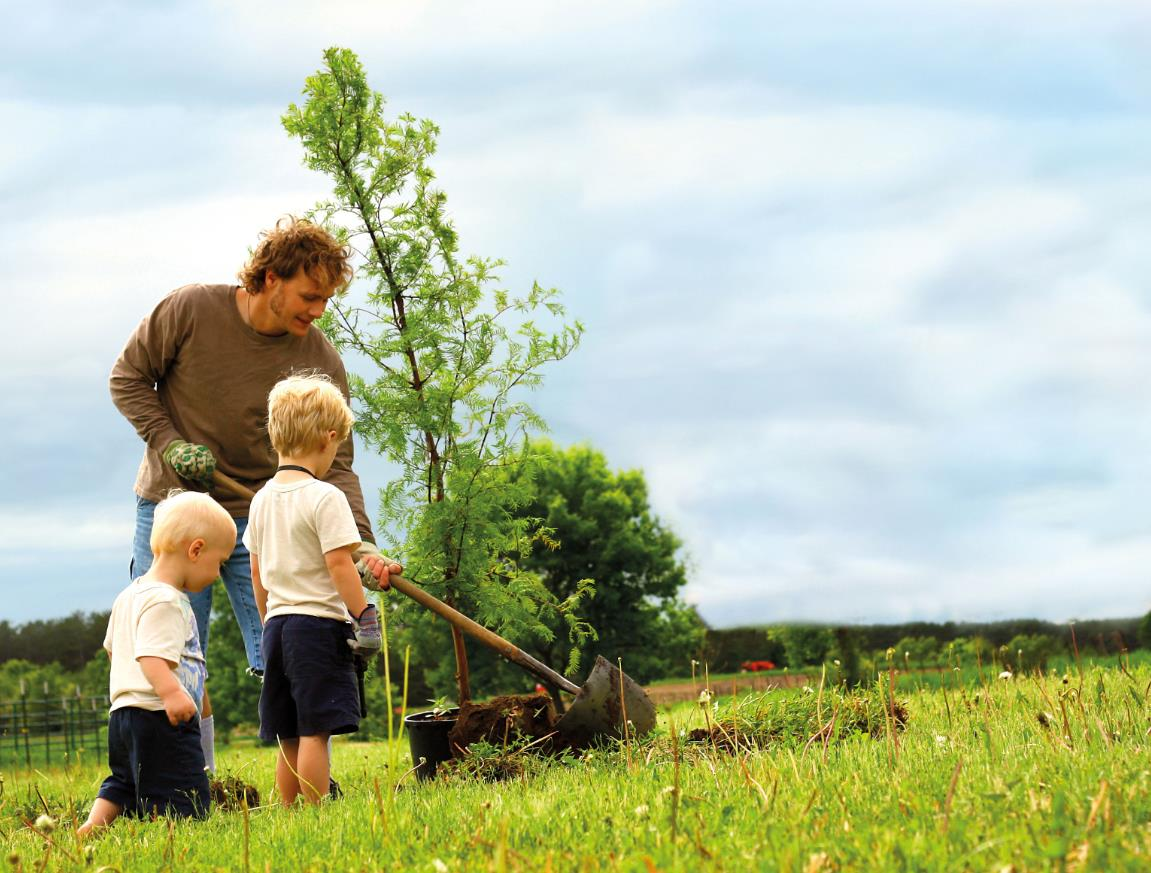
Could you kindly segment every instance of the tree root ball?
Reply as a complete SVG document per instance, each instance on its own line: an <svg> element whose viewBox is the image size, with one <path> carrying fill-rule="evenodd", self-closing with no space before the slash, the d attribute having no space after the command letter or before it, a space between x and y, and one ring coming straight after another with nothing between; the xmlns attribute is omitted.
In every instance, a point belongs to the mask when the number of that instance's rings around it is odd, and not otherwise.
<svg viewBox="0 0 1151 873"><path fill-rule="evenodd" d="M558 719L552 698L545 694L499 696L486 703L465 702L461 705L455 726L448 735L453 757L463 758L472 743L483 741L500 748L512 744L519 747L528 742L544 738L553 733ZM535 747L542 751L551 751L550 741L546 740Z"/></svg>

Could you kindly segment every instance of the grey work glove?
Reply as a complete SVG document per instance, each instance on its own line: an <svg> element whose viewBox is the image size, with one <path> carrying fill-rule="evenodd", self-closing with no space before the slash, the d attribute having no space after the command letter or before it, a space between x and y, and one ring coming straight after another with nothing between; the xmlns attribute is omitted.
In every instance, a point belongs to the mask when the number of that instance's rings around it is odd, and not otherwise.
<svg viewBox="0 0 1151 873"><path fill-rule="evenodd" d="M205 446L190 443L183 440L175 440L166 447L162 456L164 461L182 478L206 483L210 482L217 465L216 460L210 449Z"/></svg>
<svg viewBox="0 0 1151 873"><path fill-rule="evenodd" d="M377 654L382 648L383 642L377 607L373 604L368 604L359 617L352 617L352 622L355 634L354 640L347 640L355 655L367 660Z"/></svg>
<svg viewBox="0 0 1151 873"><path fill-rule="evenodd" d="M355 567L361 578L362 585L369 590L376 591L389 589L388 575L392 573L398 574L402 572L402 565L381 554L375 544L364 540L354 554L356 560ZM376 577L365 560L370 557L375 557L394 568L381 580Z"/></svg>

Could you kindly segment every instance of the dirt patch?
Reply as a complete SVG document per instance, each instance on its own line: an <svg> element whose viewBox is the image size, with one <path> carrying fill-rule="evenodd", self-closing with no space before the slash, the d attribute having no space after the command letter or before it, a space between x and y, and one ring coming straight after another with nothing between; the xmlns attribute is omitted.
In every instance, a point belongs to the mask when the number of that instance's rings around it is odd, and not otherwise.
<svg viewBox="0 0 1151 873"><path fill-rule="evenodd" d="M485 703L466 702L461 705L455 726L448 735L453 757L464 758L470 746L480 741L502 748L512 745L519 747L536 740L541 740L554 732L557 719L554 703L547 694L501 696ZM538 744L542 748L549 745L545 741Z"/></svg>
<svg viewBox="0 0 1151 873"><path fill-rule="evenodd" d="M210 792L213 804L217 809L234 811L239 810L246 806L251 809L259 806L260 799L258 789L254 786L246 783L236 777L229 776L222 779L211 779L210 784Z"/></svg>

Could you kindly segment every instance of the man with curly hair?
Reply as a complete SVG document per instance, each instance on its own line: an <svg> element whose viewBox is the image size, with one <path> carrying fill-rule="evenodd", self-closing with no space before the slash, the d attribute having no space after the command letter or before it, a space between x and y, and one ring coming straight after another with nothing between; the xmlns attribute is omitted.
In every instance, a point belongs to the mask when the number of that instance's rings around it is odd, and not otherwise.
<svg viewBox="0 0 1151 873"><path fill-rule="evenodd" d="M277 473L277 460L266 430L267 397L272 387L289 374L306 371L326 374L348 396L346 373L337 352L313 322L322 316L329 300L350 282L349 250L319 225L289 217L265 233L239 276L240 284L187 285L168 294L133 332L110 373L111 398L146 444L136 481L137 517L131 571L132 579L148 571L151 561L150 536L155 505L173 488L210 491L237 522L237 546L222 571L224 586L243 637L251 671L262 674L261 625L253 593L249 554L242 541L250 502L229 492L213 490L212 475L218 469L255 492ZM375 574L363 558L378 555L359 480L353 470L352 440L343 441L325 479L346 495L363 542L355 555L366 587L387 587L387 573L402 573L401 565L373 562ZM191 598L203 651L208 652L212 586ZM202 734L208 768L214 769L214 737L211 702L205 693Z"/></svg>

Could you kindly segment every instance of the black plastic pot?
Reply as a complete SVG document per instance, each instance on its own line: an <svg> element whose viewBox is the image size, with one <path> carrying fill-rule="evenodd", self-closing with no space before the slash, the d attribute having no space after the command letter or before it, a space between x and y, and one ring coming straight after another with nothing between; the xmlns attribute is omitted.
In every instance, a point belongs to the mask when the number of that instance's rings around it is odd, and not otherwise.
<svg viewBox="0 0 1151 873"><path fill-rule="evenodd" d="M456 723L458 708L439 711L431 710L412 714L405 717L404 725L408 735L413 764L416 765L416 776L422 780L432 779L439 763L452 757L448 736Z"/></svg>

